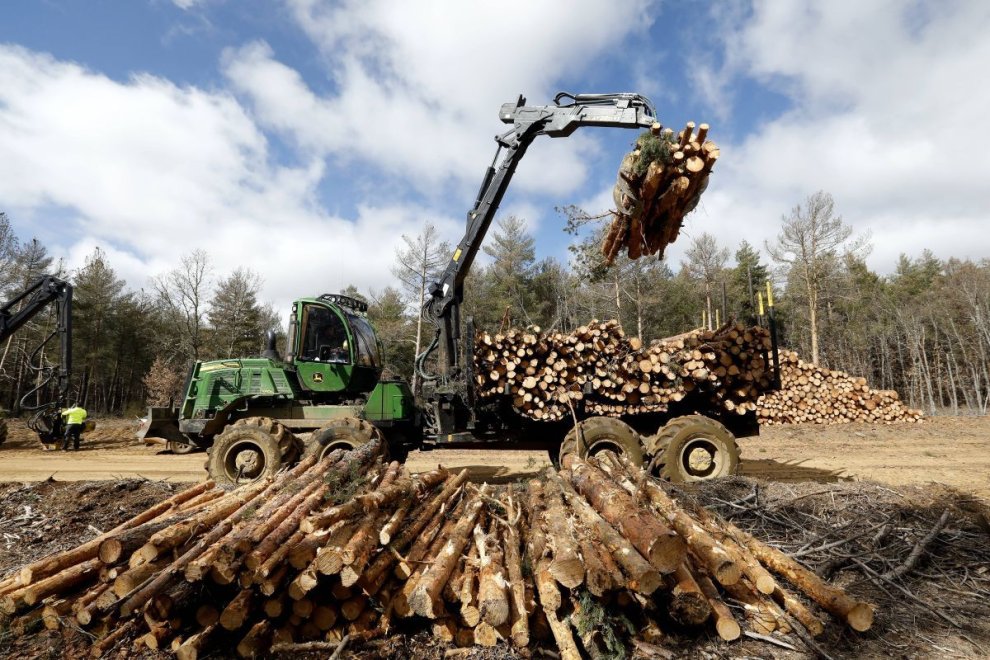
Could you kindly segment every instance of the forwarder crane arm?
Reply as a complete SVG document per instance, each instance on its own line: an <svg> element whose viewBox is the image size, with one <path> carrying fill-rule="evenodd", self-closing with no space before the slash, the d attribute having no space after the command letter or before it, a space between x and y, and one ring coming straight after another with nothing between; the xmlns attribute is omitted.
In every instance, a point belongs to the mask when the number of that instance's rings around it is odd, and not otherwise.
<svg viewBox="0 0 990 660"><path fill-rule="evenodd" d="M553 138L568 137L579 127L653 128L657 123L654 105L646 97L632 93L596 94L572 94L561 92L556 95L553 105L527 107L525 98L521 95L516 102L503 104L499 116L502 122L514 125L511 130L495 138L498 146L494 159L486 172L473 207L467 214L466 230L443 273L429 288L430 295L422 309L423 318L437 327L436 336L430 346L416 358L417 372L426 380L436 380L441 387L458 378L471 356L465 356L461 338L460 306L463 300L463 284L520 160L533 140L542 134ZM441 352L436 376L425 372L426 358L439 347Z"/></svg>
<svg viewBox="0 0 990 660"><path fill-rule="evenodd" d="M4 342L50 304L54 304L56 312L56 327L34 351L30 361L33 365L39 360L33 368L43 373L38 385L22 397L21 408L32 410L53 406L61 407L69 391L72 358L71 335L72 285L52 275L43 275L25 290L0 307L0 342ZM39 406L26 405L27 398L48 385L53 379L57 379L56 401ZM48 367L40 363L40 351L57 335L60 343L60 360L56 367Z"/></svg>

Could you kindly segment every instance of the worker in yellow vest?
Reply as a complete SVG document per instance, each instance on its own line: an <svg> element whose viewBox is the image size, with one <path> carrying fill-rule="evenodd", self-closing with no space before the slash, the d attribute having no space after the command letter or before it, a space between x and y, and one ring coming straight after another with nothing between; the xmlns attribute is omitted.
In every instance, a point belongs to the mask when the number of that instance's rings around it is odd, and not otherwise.
<svg viewBox="0 0 990 660"><path fill-rule="evenodd" d="M62 446L62 451L67 451L69 446L70 438L73 442L74 450L79 450L81 432L82 432L87 415L87 411L78 405L78 403L74 403L71 407L62 411L61 414L65 421L65 433Z"/></svg>

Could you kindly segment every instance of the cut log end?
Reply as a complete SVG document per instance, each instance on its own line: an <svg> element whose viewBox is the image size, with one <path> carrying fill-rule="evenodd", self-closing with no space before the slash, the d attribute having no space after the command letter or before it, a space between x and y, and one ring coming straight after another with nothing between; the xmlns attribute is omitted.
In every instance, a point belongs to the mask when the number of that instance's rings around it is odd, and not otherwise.
<svg viewBox="0 0 990 660"><path fill-rule="evenodd" d="M574 557L569 559L552 561L549 568L550 573L560 584L570 589L575 589L581 585L584 581L585 575L585 566L579 558Z"/></svg>
<svg viewBox="0 0 990 660"><path fill-rule="evenodd" d="M726 561L721 564L715 569L714 574L715 579L722 585L729 586L736 584L742 577L742 571L736 563L731 561ZM773 593L772 588L770 592L764 591L766 584L761 585L758 579L757 588L763 593Z"/></svg>
<svg viewBox="0 0 990 660"><path fill-rule="evenodd" d="M873 624L874 618L874 608L871 604L859 602L846 615L846 621L853 629L859 632L869 631Z"/></svg>
<svg viewBox="0 0 990 660"><path fill-rule="evenodd" d="M721 639L728 641L733 641L737 639L741 636L741 628L736 620L729 618L720 618L716 624L716 630Z"/></svg>
<svg viewBox="0 0 990 660"><path fill-rule="evenodd" d="M777 587L775 579L769 575L759 575L756 579L756 587L759 592L769 595L773 593ZM729 584L724 582L719 581L723 584Z"/></svg>

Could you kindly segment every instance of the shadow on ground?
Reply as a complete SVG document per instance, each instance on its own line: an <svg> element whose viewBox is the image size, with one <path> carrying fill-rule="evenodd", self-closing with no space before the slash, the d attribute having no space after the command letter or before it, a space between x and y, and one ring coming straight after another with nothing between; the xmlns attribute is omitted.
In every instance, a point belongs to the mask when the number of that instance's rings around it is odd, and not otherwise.
<svg viewBox="0 0 990 660"><path fill-rule="evenodd" d="M804 459L792 461L779 461L771 459L741 459L739 466L739 475L773 481L786 482L797 482L812 481L822 483L833 483L843 481L854 481L852 476L844 474L842 470L830 470L802 465L809 459Z"/></svg>

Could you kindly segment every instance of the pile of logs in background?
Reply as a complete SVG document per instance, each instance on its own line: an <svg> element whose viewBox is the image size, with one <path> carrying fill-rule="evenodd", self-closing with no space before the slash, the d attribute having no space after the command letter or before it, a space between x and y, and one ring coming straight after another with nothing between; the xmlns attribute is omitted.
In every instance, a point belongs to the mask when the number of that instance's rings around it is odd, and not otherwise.
<svg viewBox="0 0 990 660"><path fill-rule="evenodd" d="M620 251L626 249L630 260L654 254L662 257L665 247L676 239L685 216L695 208L708 183L709 174L719 155L718 147L707 139L708 125L702 123L694 133L695 123L690 122L675 136L670 128L660 130L659 125L639 138L635 149L624 157L621 163L613 193L616 209L602 245L602 251L606 264L611 264Z"/></svg>
<svg viewBox="0 0 990 660"><path fill-rule="evenodd" d="M716 330L699 330L644 346L635 338L626 338L617 320L590 323L566 334L557 332L544 333L537 327L494 334L480 332L475 343L475 378L481 397L510 396L515 410L536 420L557 420L569 416L572 403L581 399L588 414L611 416L667 411L669 403L679 401L692 393L704 397L709 409L733 411L741 414L755 409L757 400L771 383L766 356L771 344L766 329L730 323Z"/></svg>
<svg viewBox="0 0 990 660"><path fill-rule="evenodd" d="M430 628L439 641L468 646L555 644L564 659L635 645L649 654L671 630L695 631L707 625L723 638L793 631L813 636L822 633L828 614L859 632L872 626L873 607L828 584L788 556L701 508L681 506L656 482L615 455L605 453L587 461L569 455L561 472L549 468L542 479L500 487L468 483L466 471L454 475L442 469L410 476L396 463L383 465L377 440L349 453L335 452L319 461L312 456L273 478L226 492L207 482L187 489L88 543L30 564L0 582L0 607L22 628L39 619L48 627L81 626L92 638L92 657L126 645L172 650L184 660L219 651L244 657L281 652L341 649L392 633L401 618L411 627Z"/></svg>
<svg viewBox="0 0 990 660"><path fill-rule="evenodd" d="M923 415L920 410L910 409L901 401L897 392L889 390L880 391L871 389L864 378L852 376L844 372L825 369L800 360L797 353L790 351L780 351L781 371L781 390L767 393L758 401L757 412L760 422L766 424L806 423L829 424L856 422L888 423L921 421Z"/></svg>

